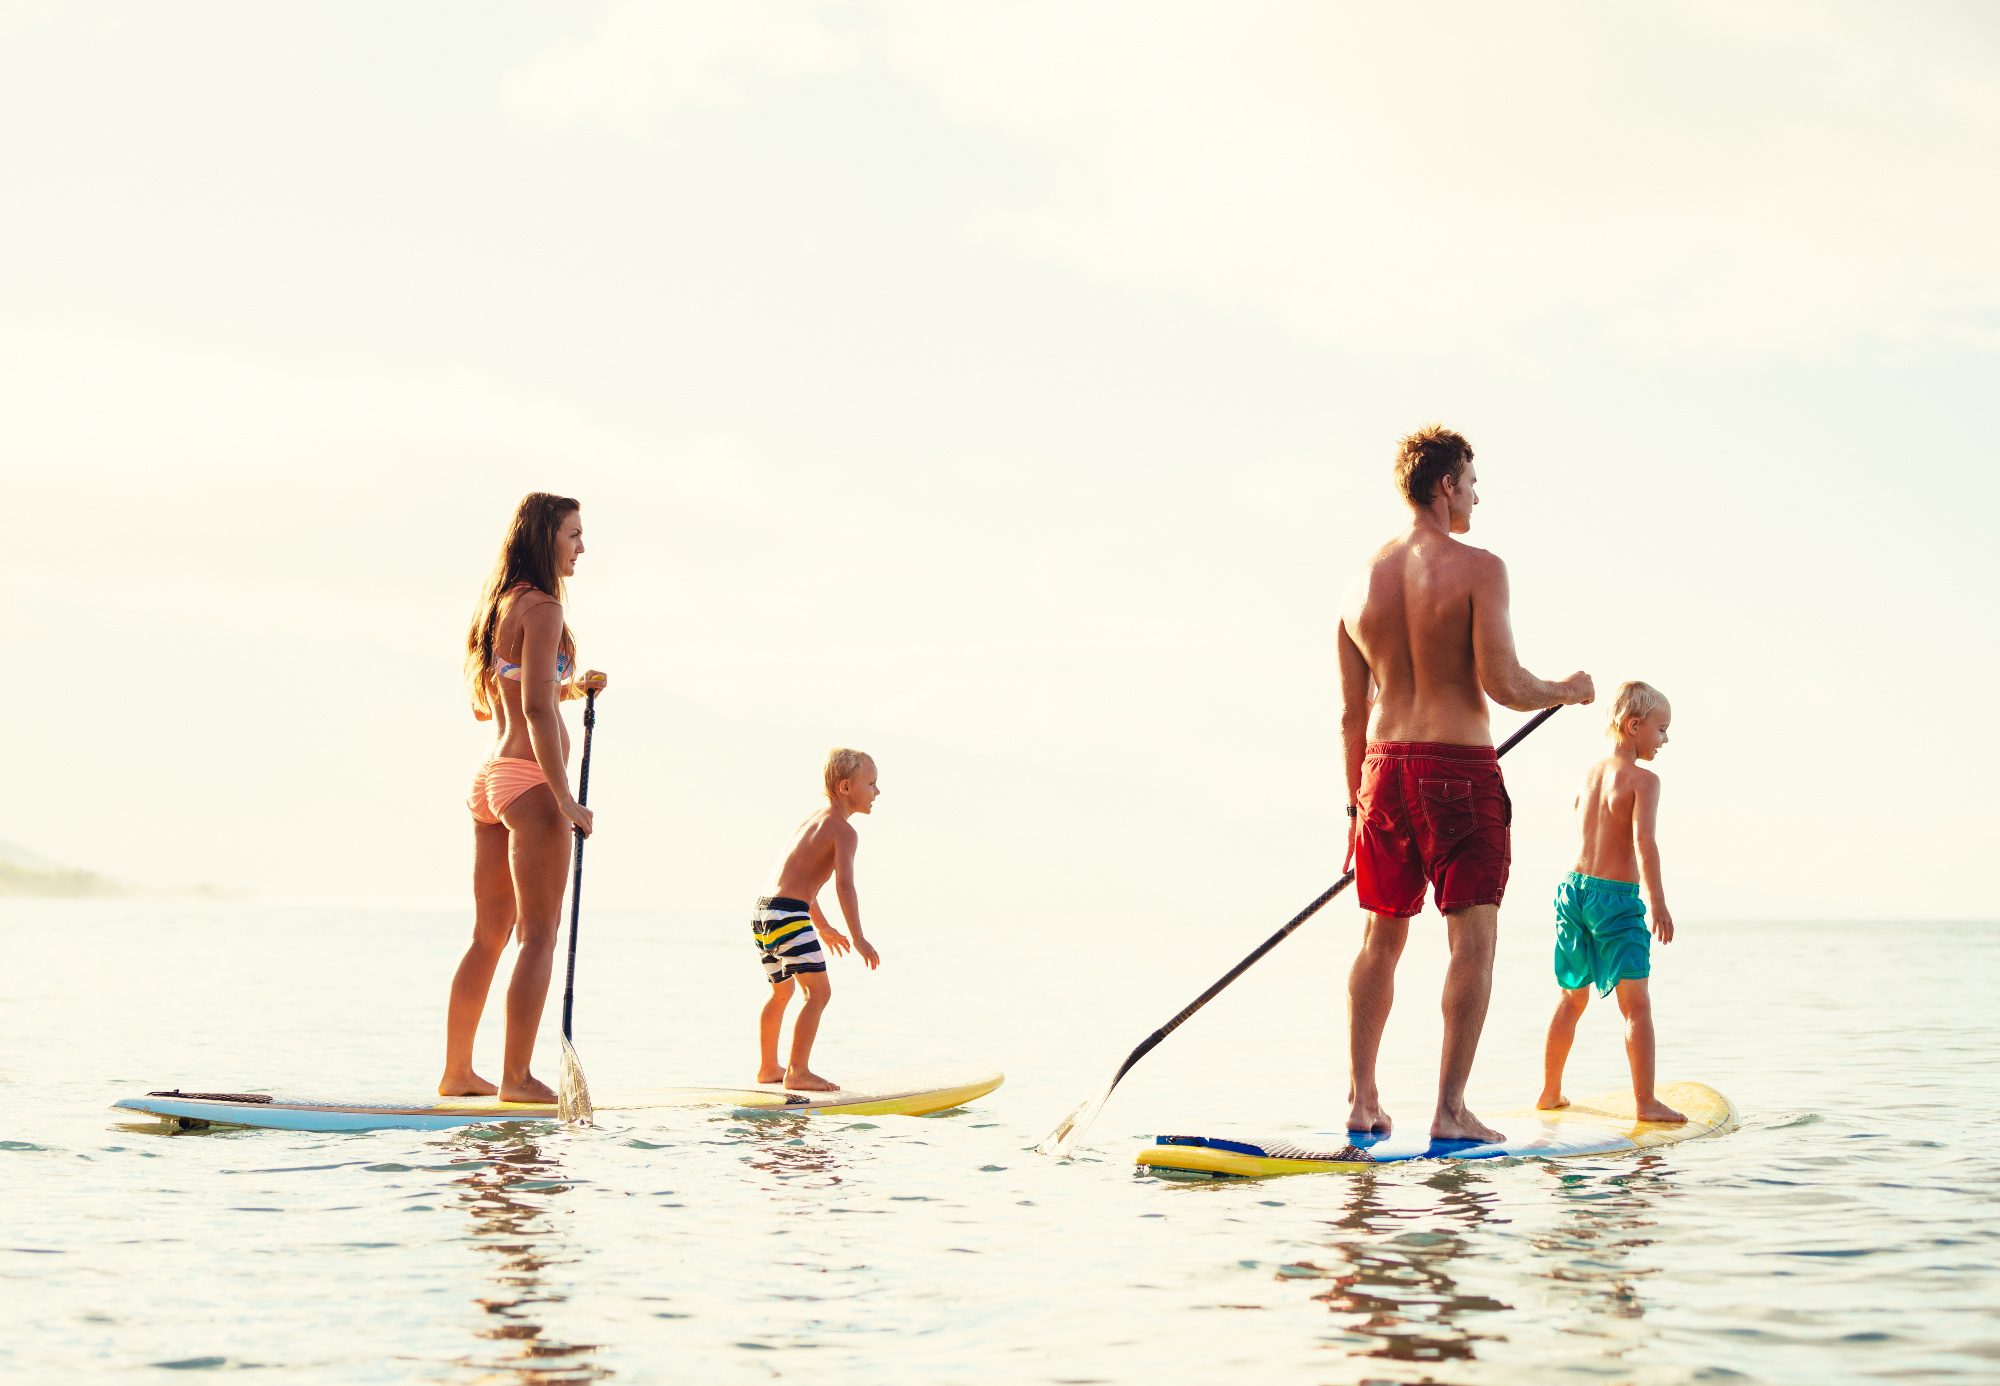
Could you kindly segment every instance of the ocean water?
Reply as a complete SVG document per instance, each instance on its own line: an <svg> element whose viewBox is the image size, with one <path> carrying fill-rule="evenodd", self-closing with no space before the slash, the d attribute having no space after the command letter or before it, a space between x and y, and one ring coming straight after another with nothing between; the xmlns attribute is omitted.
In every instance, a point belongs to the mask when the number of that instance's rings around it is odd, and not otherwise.
<svg viewBox="0 0 2000 1386"><path fill-rule="evenodd" d="M1622 1159L1402 1165L1369 1174L1193 1186L1139 1175L1130 1157L1155 1132L1325 1131L1341 1117L1341 977L1353 943L1352 910L1329 911L1153 1054L1118 1092L1076 1163L1047 1162L1031 1147L1144 1036L1280 921L1246 921L1169 949L1135 950L1075 928L983 937L977 960L884 933L881 973L839 966L817 1066L831 1076L963 1057L1006 1067L1010 1083L971 1108L931 1118L754 1117L714 1112L608 1113L588 1132L504 1125L446 1133L163 1132L122 1125L107 1103L155 1087L251 1088L344 1097L417 1094L435 1079L444 984L467 924L463 912L315 910L188 902L0 900L0 1304L0 1375L20 1381L163 1380L248 1370L267 1383L652 1381L865 1383L1840 1382L2000 1381L1999 926L1976 924L1759 924L1687 920L1656 966L1663 1079L1697 1078L1728 1092L1745 1115L1737 1133ZM745 1078L761 986L741 923L633 913L593 915L585 931L578 1041L594 1087ZM1506 919L1496 995L1472 1095L1490 1109L1532 1099L1543 1019L1554 998L1538 914ZM1389 1038L1387 1087L1402 1121L1427 1119L1442 951L1434 922L1417 925ZM1623 1081L1616 1013L1600 1004L1586 1017L1568 1089L1577 1097Z"/></svg>

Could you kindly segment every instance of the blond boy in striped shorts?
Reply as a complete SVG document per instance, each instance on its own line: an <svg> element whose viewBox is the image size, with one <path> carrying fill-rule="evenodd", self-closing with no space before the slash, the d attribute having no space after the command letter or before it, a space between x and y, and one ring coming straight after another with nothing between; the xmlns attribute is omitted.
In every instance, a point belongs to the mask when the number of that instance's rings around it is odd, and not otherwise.
<svg viewBox="0 0 2000 1386"><path fill-rule="evenodd" d="M875 763L866 753L838 747L829 753L822 772L828 804L800 824L785 852L770 892L758 900L751 928L772 991L761 1011L759 1083L782 1083L787 1090L816 1092L837 1091L839 1086L811 1072L809 1061L822 1012L831 996L822 941L836 954L855 950L871 970L879 965L879 953L864 937L854 880L854 859L859 839L850 816L870 813L879 792ZM777 1056L782 1020L796 988L806 996L794 1026L788 1062L781 1065ZM816 897L831 877L851 939L833 927L821 910Z"/></svg>

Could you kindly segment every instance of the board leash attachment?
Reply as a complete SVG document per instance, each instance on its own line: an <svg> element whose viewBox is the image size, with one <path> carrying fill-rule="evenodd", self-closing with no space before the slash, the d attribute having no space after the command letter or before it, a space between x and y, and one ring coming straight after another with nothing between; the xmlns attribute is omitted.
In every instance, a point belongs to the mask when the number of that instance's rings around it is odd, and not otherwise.
<svg viewBox="0 0 2000 1386"><path fill-rule="evenodd" d="M577 944L585 836L580 828L574 828L574 871L571 892L572 917L570 923L563 1008L558 1090L558 1121L564 1125L591 1126L595 1121L589 1089L573 1039L573 1022ZM578 803L587 807L591 755L595 721L595 688L587 691L584 717L585 737L579 779Z"/></svg>
<svg viewBox="0 0 2000 1386"><path fill-rule="evenodd" d="M1038 1153L1068 1159L1126 1074L1169 1035L1351 884L1356 876L1350 868L1337 881L1180 1012L1139 1044L1126 1058L1103 1089L1070 1111L1037 1147ZM1495 752L1497 760L1556 713L1562 704L1544 709L1504 741Z"/></svg>

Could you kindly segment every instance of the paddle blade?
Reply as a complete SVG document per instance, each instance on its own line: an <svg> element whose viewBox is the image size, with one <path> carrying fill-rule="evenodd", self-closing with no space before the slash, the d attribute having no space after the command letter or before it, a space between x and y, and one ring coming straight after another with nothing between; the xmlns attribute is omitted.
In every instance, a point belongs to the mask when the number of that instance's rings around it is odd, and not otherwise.
<svg viewBox="0 0 2000 1386"><path fill-rule="evenodd" d="M561 1043L560 1073L558 1088L558 1119L565 1125L592 1126L594 1114L589 1089L577 1054L568 1037L563 1035Z"/></svg>
<svg viewBox="0 0 2000 1386"><path fill-rule="evenodd" d="M1061 1159L1069 1158L1108 1100L1115 1085L1115 1080L1100 1092L1071 1111L1052 1131L1037 1148L1039 1153Z"/></svg>

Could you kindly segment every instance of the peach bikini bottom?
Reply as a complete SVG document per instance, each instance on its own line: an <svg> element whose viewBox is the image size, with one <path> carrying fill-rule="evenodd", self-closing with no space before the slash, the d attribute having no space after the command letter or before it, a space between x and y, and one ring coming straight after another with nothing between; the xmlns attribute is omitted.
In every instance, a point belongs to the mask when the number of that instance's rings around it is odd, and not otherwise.
<svg viewBox="0 0 2000 1386"><path fill-rule="evenodd" d="M537 760L496 756L487 761L476 775L467 805L477 822L484 824L499 824L505 808L523 793L546 782L545 774Z"/></svg>

